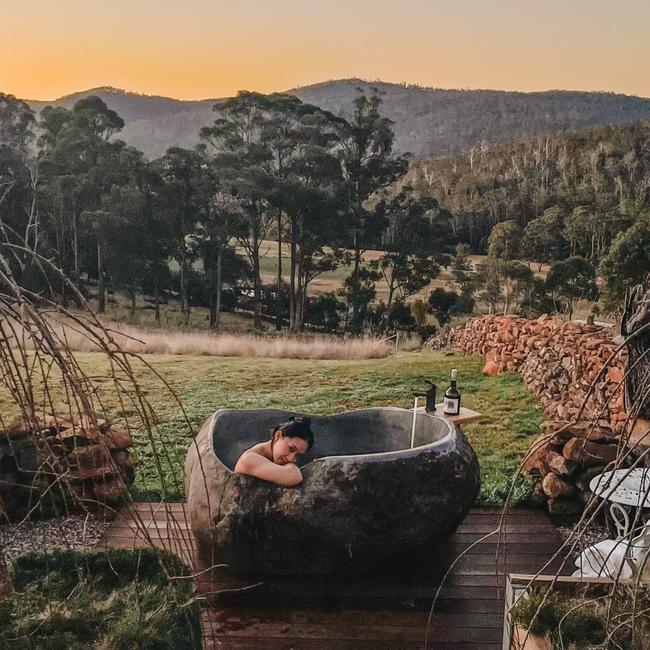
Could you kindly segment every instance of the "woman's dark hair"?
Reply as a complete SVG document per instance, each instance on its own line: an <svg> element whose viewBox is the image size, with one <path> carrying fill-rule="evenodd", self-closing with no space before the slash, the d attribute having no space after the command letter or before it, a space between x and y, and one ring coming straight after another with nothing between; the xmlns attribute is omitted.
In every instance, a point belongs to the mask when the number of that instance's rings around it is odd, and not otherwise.
<svg viewBox="0 0 650 650"><path fill-rule="evenodd" d="M282 434L283 437L296 437L307 441L308 445L308 450L312 448L314 441L314 435L310 427L311 421L310 417L301 417L297 418L292 415L288 420L275 426L272 431L272 437L278 429Z"/></svg>

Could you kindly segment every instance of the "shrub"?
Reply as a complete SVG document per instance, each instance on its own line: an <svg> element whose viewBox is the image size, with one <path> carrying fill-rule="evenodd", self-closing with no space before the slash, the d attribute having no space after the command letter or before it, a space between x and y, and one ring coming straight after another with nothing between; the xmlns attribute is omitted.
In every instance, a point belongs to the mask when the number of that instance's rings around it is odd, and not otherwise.
<svg viewBox="0 0 650 650"><path fill-rule="evenodd" d="M436 335L438 329L435 325L431 324L423 324L416 327L416 332L420 338L422 343L426 342L427 340Z"/></svg>
<svg viewBox="0 0 650 650"><path fill-rule="evenodd" d="M334 332L339 329L341 320L346 308L344 303L338 300L335 293L332 292L308 298L307 311L307 320L310 324L322 327L329 331Z"/></svg>
<svg viewBox="0 0 650 650"><path fill-rule="evenodd" d="M453 315L461 310L459 296L453 291L447 291L441 288L437 288L429 294L428 303L429 309L433 312L441 326L443 326L448 323Z"/></svg>

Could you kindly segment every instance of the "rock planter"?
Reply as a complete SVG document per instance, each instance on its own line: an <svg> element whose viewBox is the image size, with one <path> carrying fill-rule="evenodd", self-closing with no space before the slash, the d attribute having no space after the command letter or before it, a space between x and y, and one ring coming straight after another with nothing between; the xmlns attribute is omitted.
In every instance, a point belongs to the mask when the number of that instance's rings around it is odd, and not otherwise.
<svg viewBox="0 0 650 650"><path fill-rule="evenodd" d="M394 408L372 408L330 416L311 416L316 442L301 466L304 481L295 488L281 487L253 477L235 474L232 470L241 452L270 437L271 428L296 413L276 410L219 410L204 424L189 451L186 462L186 493L191 526L197 540L200 562L205 566L225 562L233 571L241 573L318 574L370 568L391 555L408 558L425 548L429 551L449 536L463 519L479 492L479 464L473 451L460 430L447 419L419 414L414 449L410 449L412 411Z"/></svg>
<svg viewBox="0 0 650 650"><path fill-rule="evenodd" d="M65 514L69 509L81 506L90 511L99 511L104 506L112 507L120 502L128 486L134 480L135 460L130 450L133 443L130 435L113 427L101 419L94 424L84 417L78 417L71 421L44 415L29 422L19 417L0 433L0 523L6 523L21 520L26 514L36 515Z"/></svg>

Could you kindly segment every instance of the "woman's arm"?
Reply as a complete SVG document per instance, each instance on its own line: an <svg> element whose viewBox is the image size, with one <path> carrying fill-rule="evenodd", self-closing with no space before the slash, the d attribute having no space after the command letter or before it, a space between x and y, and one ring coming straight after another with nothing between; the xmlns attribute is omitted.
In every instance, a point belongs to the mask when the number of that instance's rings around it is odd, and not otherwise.
<svg viewBox="0 0 650 650"><path fill-rule="evenodd" d="M303 478L299 469L295 464L291 463L284 465L279 465L269 460L258 453L247 451L242 454L236 464L234 471L237 473L250 475L283 486L295 486L302 482Z"/></svg>

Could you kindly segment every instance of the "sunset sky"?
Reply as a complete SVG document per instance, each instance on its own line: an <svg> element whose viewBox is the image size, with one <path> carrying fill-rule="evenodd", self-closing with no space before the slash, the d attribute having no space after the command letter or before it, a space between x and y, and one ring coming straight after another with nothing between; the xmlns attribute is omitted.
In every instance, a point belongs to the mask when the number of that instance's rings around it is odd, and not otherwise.
<svg viewBox="0 0 650 650"><path fill-rule="evenodd" d="M141 93L166 95L185 99L228 96L240 89L276 91L335 78L356 77L447 88L491 88L526 91L551 89L604 90L650 97L650 1L646 0L418 0L119 0L111 3L95 0L32 0L28 2L6 1L2 10L2 36L0 40L0 91L31 99L51 99L75 91L108 84Z"/></svg>

